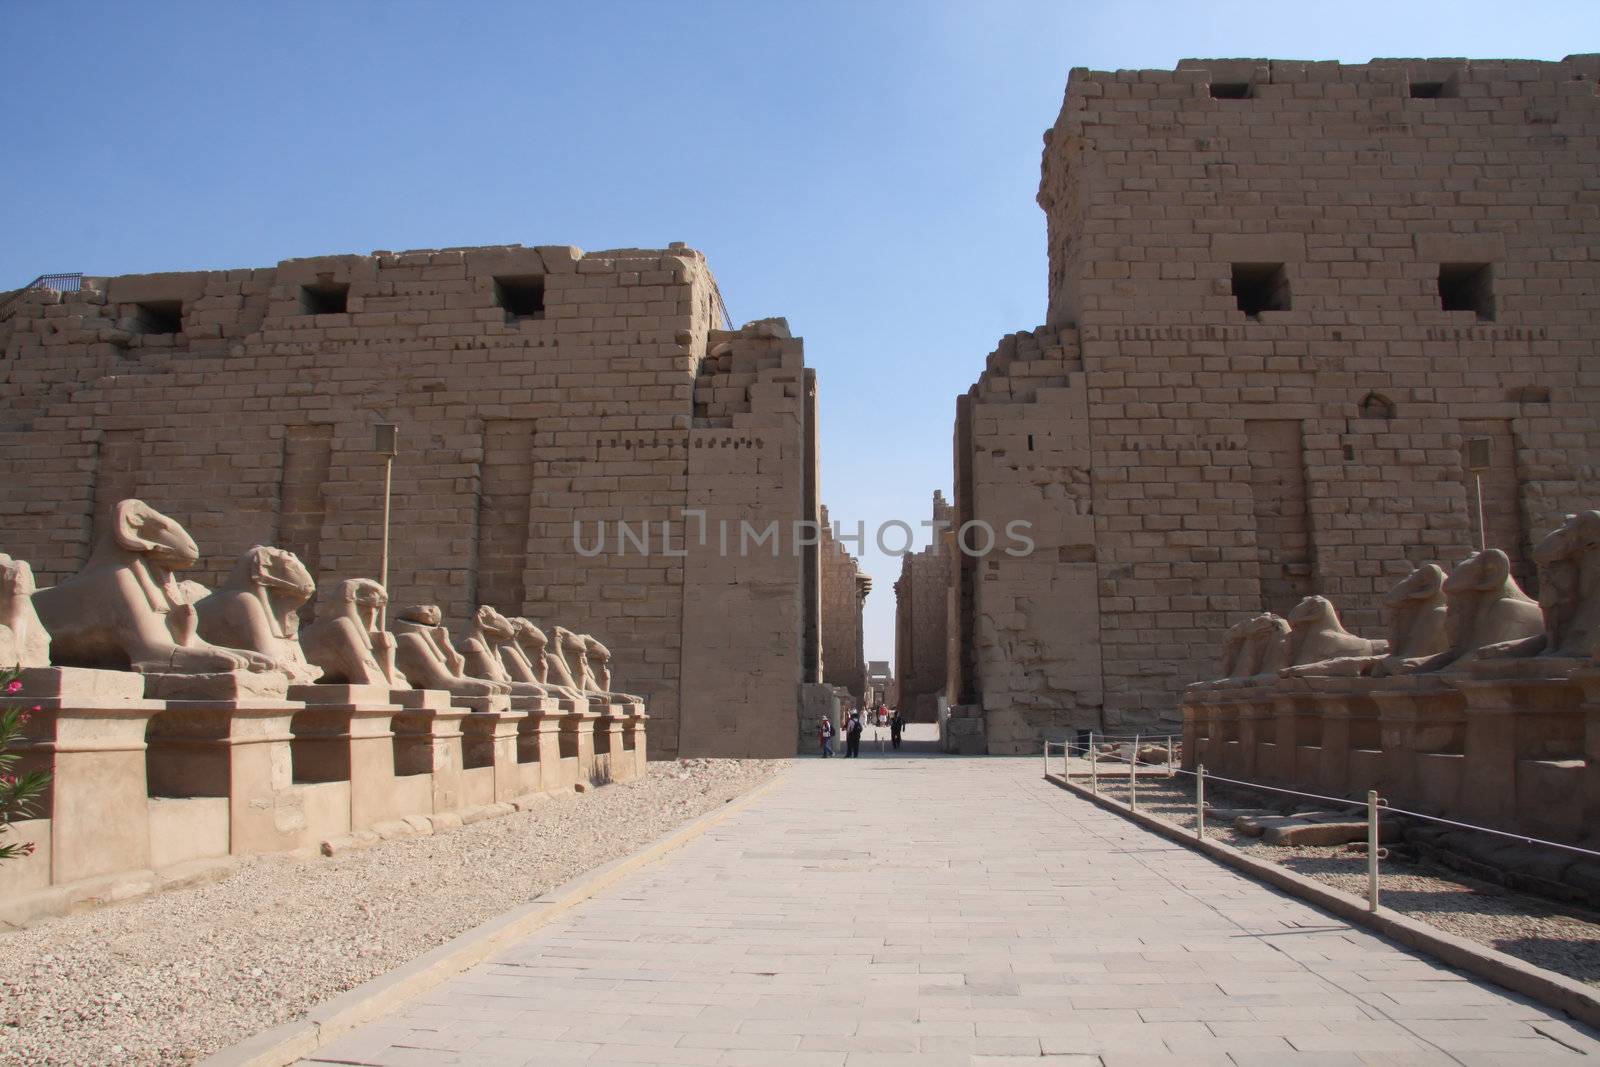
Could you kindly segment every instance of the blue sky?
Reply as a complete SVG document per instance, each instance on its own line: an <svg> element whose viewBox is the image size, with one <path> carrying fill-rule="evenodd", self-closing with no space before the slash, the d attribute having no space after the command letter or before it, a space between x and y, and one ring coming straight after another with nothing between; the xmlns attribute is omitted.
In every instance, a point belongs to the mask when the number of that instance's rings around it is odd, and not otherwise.
<svg viewBox="0 0 1600 1067"><path fill-rule="evenodd" d="M1556 57L1600 49L1600 3L1273 3L989 0L985 2L613 3L32 4L0 2L8 53L0 73L8 109L0 183L0 289L58 270L100 274L267 265L289 256L483 243L572 243L588 249L687 242L708 254L735 321L786 315L820 377L824 498L838 520L925 519L934 488L949 492L953 398L969 386L1001 334L1039 325L1045 306L1044 216L1034 204L1042 131L1055 120L1070 67L1168 69L1189 55L1367 60L1379 56ZM867 608L868 658L891 658L896 561L869 551L863 563L877 582Z"/></svg>

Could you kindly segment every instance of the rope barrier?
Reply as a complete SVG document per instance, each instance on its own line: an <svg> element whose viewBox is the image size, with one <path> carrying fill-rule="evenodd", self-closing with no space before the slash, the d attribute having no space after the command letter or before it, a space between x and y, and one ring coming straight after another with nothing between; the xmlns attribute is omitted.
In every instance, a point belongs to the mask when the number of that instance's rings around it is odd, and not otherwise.
<svg viewBox="0 0 1600 1067"><path fill-rule="evenodd" d="M1463 829L1474 830L1534 845L1541 845L1589 856L1600 858L1600 852L1580 847L1457 821L1413 811L1393 807L1385 801L1380 801L1380 806L1396 814L1445 824Z"/></svg>
<svg viewBox="0 0 1600 1067"><path fill-rule="evenodd" d="M1599 851L1479 825L1397 807L1381 798L1376 801L1378 807L1395 815L1414 818L1465 830L1480 832L1530 845L1548 847L1584 856L1600 858ZM1226 783L1242 788L1316 800L1347 808L1363 808L1363 801L1306 792L1225 777L1208 771L1204 776L1206 781ZM1097 754L1096 762L1132 763L1136 767L1162 768L1161 764L1138 759L1136 754L1132 759L1111 753ZM1172 768L1170 773L1187 775L1198 779L1197 772L1180 768ZM1057 743L1069 752L1076 743L1070 742L1046 743L1047 749Z"/></svg>

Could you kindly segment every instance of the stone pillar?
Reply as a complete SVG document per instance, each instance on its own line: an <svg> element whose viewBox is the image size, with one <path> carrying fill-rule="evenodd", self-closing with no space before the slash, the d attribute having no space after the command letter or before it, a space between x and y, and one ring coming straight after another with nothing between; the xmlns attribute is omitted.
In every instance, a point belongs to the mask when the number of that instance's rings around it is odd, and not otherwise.
<svg viewBox="0 0 1600 1067"><path fill-rule="evenodd" d="M50 882L59 885L97 876L148 869L152 858L144 739L150 718L165 706L161 702L143 699L144 681L138 674L77 668L31 668L21 672L22 690L11 699L27 706L40 706L24 729L26 739L17 768L19 774L41 769L51 773L42 817L49 819Z"/></svg>

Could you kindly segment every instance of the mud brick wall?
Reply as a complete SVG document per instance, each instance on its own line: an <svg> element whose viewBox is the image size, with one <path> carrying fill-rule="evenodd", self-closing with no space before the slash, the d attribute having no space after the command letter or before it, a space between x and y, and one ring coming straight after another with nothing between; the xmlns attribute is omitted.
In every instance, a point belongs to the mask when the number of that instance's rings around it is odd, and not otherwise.
<svg viewBox="0 0 1600 1067"><path fill-rule="evenodd" d="M1489 542L1518 559L1569 510L1595 506L1600 449L1600 380L1595 377L1600 277L1600 55L1554 62L1397 60L1360 65L1259 60L1184 60L1174 71L1071 72L1061 117L1045 136L1039 203L1046 213L1050 264L1047 329L1006 339L957 411L956 506L964 519L1016 508L1018 450L1046 427L1075 444L1053 468L1054 513L1071 532L1024 562L996 558L961 566L953 613L962 647L954 675L968 701L985 707L990 751L1028 751L1068 726L1123 730L1172 718L1180 686L1215 673L1221 632L1248 612L1284 609L1305 592L1332 597L1350 629L1381 637L1378 597L1417 563L1458 561L1476 546L1475 479L1463 461L1468 439L1489 437L1494 459L1483 480ZM1031 339L1068 384L1038 387Z"/></svg>
<svg viewBox="0 0 1600 1067"><path fill-rule="evenodd" d="M613 649L617 687L650 698L650 756L707 755L725 748L715 730L783 738L782 755L793 751L802 649L794 627L811 602L794 559L764 564L748 585L743 564L686 541L683 509L702 503L792 517L803 511L802 342L727 332L715 278L693 249L582 251L569 246L501 246L287 260L271 268L86 279L82 292L24 292L0 319L0 458L9 488L0 503L0 549L30 560L46 585L70 575L87 559L97 519L119 498L136 494L185 524L203 551L192 578L214 585L252 544L279 543L301 555L326 593L342 578L378 574L384 461L373 451L374 424L397 423L401 450L394 467L390 586L394 605L437 602L458 631L479 603L598 636ZM619 522L647 538L645 551L620 542ZM589 547L603 536L603 552L578 552L574 524ZM691 573L701 588L685 596Z"/></svg>

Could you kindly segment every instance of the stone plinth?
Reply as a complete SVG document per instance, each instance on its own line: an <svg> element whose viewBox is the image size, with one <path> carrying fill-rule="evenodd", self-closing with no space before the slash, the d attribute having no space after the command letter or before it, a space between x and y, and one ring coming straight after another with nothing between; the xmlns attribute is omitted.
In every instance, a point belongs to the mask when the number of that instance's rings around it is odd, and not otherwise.
<svg viewBox="0 0 1600 1067"><path fill-rule="evenodd" d="M306 708L291 721L294 777L297 782L349 782L349 823L351 830L364 829L377 823L415 814L418 800L431 803L431 790L414 797L412 789L397 785L394 736L391 722L402 706L389 702L389 687L374 685L299 685L289 688L290 698L305 702Z"/></svg>
<svg viewBox="0 0 1600 1067"><path fill-rule="evenodd" d="M595 779L600 782L625 781L632 777L632 760L624 754L624 736L626 728L626 716L615 713L617 709L608 703L605 712L596 717L593 724L593 743L595 751Z"/></svg>
<svg viewBox="0 0 1600 1067"><path fill-rule="evenodd" d="M463 786L463 738L461 724L470 711L454 705L455 698L445 690L390 690L390 701L400 706L391 723L395 738L395 774L401 779L428 775L431 794L430 813L454 812L465 805Z"/></svg>
<svg viewBox="0 0 1600 1067"><path fill-rule="evenodd" d="M1261 742L1274 742L1276 727L1273 717L1274 686L1276 677L1253 680L1239 679L1236 683L1214 691L1214 698L1217 702L1217 724L1220 729L1220 743L1214 746L1218 753L1218 766L1214 768L1208 762L1207 769L1243 780L1253 780L1258 774L1258 760Z"/></svg>
<svg viewBox="0 0 1600 1067"><path fill-rule="evenodd" d="M277 671L265 672L233 671L206 674L152 673L143 675L145 686L145 696L150 699L169 700L239 701L286 699L289 682L287 675Z"/></svg>
<svg viewBox="0 0 1600 1067"><path fill-rule="evenodd" d="M1585 729L1581 687L1564 676L1529 676L1542 664L1535 660L1476 663L1470 677L1453 676L1449 683L1465 697L1464 780L1471 785L1462 791L1459 809L1466 820L1500 828L1537 825L1542 832L1571 836L1581 830L1581 807L1560 796L1562 779L1570 779L1572 794L1581 790Z"/></svg>
<svg viewBox="0 0 1600 1067"><path fill-rule="evenodd" d="M632 765L631 777L639 778L648 773L647 746L647 724L649 716L644 712L642 702L631 706L632 710L624 717L624 747L626 755Z"/></svg>
<svg viewBox="0 0 1600 1067"><path fill-rule="evenodd" d="M1381 793L1395 803L1437 813L1458 810L1466 726L1464 697L1436 674L1393 677L1370 693L1377 706L1382 753Z"/></svg>
<svg viewBox="0 0 1600 1067"><path fill-rule="evenodd" d="M1383 767L1378 705L1372 698L1373 690L1383 685L1383 681L1367 678L1330 678L1310 677L1302 680L1319 698L1322 732L1320 762L1315 779L1319 792L1361 798L1369 790L1380 789Z"/></svg>
<svg viewBox="0 0 1600 1067"><path fill-rule="evenodd" d="M469 804L493 803L512 800L526 791L517 758L519 732L529 713L507 709L497 711L473 712L461 719L464 772L467 783L467 800Z"/></svg>
<svg viewBox="0 0 1600 1067"><path fill-rule="evenodd" d="M229 852L235 855L288 850L309 846L319 827L308 815L306 798L294 782L291 722L305 705L285 700L217 701L171 701L150 722L148 763L150 795L165 797L227 797L229 801Z"/></svg>
<svg viewBox="0 0 1600 1067"><path fill-rule="evenodd" d="M52 776L37 813L39 821L49 820L49 882L59 884L151 866L151 847L146 778L145 741L149 720L164 707L160 702L142 699L143 679L129 673L75 668L48 667L24 670L21 675L22 689L12 699L28 707L38 706L26 726L16 772L47 771Z"/></svg>
<svg viewBox="0 0 1600 1067"><path fill-rule="evenodd" d="M593 783L595 779L595 761L594 726L599 717L590 711L565 713L560 719L558 736L563 781Z"/></svg>

